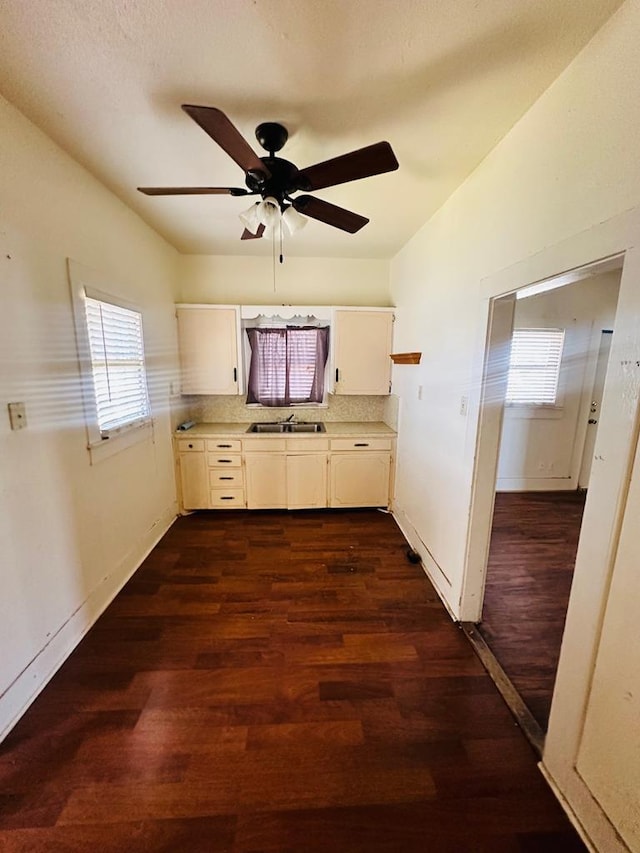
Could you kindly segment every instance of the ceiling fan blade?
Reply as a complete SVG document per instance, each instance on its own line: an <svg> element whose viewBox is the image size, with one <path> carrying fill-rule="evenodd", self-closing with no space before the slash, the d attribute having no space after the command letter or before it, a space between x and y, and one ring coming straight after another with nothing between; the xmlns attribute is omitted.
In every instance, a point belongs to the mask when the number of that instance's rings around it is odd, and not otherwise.
<svg viewBox="0 0 640 853"><path fill-rule="evenodd" d="M369 219L320 199L308 195L304 195L294 199L292 203L294 208L300 213L350 233L355 233L368 223Z"/></svg>
<svg viewBox="0 0 640 853"><path fill-rule="evenodd" d="M312 191L396 170L400 166L389 143L383 141L300 170L299 188L304 191Z"/></svg>
<svg viewBox="0 0 640 853"><path fill-rule="evenodd" d="M267 178L271 176L269 171L261 160L248 143L223 112L217 108L183 104L182 108L245 172L263 173Z"/></svg>
<svg viewBox="0 0 640 853"><path fill-rule="evenodd" d="M191 195L228 194L234 196L240 196L252 194L248 190L237 188L209 187L137 187L138 191L149 196L170 195Z"/></svg>
<svg viewBox="0 0 640 853"><path fill-rule="evenodd" d="M245 240L258 239L262 237L265 229L265 226L261 223L258 228L257 233L253 233L245 228L241 236L241 240Z"/></svg>

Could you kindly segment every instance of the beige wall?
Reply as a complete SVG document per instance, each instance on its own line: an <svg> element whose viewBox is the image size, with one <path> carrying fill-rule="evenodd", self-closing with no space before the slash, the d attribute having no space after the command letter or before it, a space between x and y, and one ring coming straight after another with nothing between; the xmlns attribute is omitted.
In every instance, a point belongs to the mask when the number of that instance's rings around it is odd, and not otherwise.
<svg viewBox="0 0 640 853"><path fill-rule="evenodd" d="M2 295L0 318L0 573L2 577L0 609L0 737L23 710L175 516L175 494L170 443L169 382L176 377L176 347L172 305L175 252L129 210L7 103L0 99L0 255ZM142 307L152 412L155 420L154 440L138 444L92 466L87 453L66 261L67 256L103 274L110 289ZM6 405L10 401L26 402L28 429L10 432Z"/></svg>
<svg viewBox="0 0 640 853"><path fill-rule="evenodd" d="M455 616L465 616L465 593L472 579L464 574L472 558L467 549L479 407L479 389L490 297L621 251L626 251L612 359L616 366L609 383L610 416L601 418L596 453L601 457L593 496L590 491L585 518L593 541L579 555L545 755L545 768L590 833L607 852L623 849L574 769L598 638L598 627L615 563L608 547L622 513L639 515L640 506L622 500L637 415L638 377L630 366L636 364L640 334L639 265L635 246L640 240L640 167L636 149L640 131L640 52L636 49L640 22L640 2L629 0L451 198L391 262L391 296L397 310L395 349L424 352L419 368L394 368L394 389L401 401L395 513ZM618 790L610 794L617 804L611 815L629 814L634 798L619 764ZM622 674L614 674L614 701L634 685L625 685ZM636 571L633 599L637 622L640 580ZM463 396L468 402L466 414L460 409ZM640 741L636 716L634 743Z"/></svg>
<svg viewBox="0 0 640 853"><path fill-rule="evenodd" d="M389 279L389 261L376 260L286 257L283 264L276 263L274 288L274 269L271 257L207 256L180 256L178 265L179 301L191 303L208 303L270 305L286 304L390 306Z"/></svg>

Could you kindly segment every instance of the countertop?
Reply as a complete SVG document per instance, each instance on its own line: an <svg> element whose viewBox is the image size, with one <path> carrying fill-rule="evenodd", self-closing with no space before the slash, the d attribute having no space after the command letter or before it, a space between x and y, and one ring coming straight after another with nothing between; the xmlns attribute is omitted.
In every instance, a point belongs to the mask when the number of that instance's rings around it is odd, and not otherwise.
<svg viewBox="0 0 640 853"><path fill-rule="evenodd" d="M397 432L383 422L356 422L324 421L326 432L322 433L296 433L295 437L313 436L317 438L321 436L336 437L355 435L362 436L379 436L384 435L395 436ZM274 434L262 433L247 433L251 422L233 423L210 423L202 422L185 431L176 431L176 437L214 437L227 436L251 438L256 437L264 438L269 436L282 437L281 433ZM291 433L285 435L291 438Z"/></svg>

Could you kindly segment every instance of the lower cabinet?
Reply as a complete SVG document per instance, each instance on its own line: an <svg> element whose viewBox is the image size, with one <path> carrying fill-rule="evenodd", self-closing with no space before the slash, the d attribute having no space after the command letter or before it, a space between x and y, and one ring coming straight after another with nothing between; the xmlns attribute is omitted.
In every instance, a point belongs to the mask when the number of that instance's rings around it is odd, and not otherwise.
<svg viewBox="0 0 640 853"><path fill-rule="evenodd" d="M331 440L329 506L334 507L353 507L388 506L390 497L391 452L392 443L390 438L342 438Z"/></svg>
<svg viewBox="0 0 640 853"><path fill-rule="evenodd" d="M206 455L203 450L192 452L179 452L178 457L182 504L185 509L204 509L209 508L209 489L207 479Z"/></svg>
<svg viewBox="0 0 640 853"><path fill-rule="evenodd" d="M327 453L292 454L267 451L259 453L246 453L245 459L247 505L249 509L285 508L292 509L327 507Z"/></svg>
<svg viewBox="0 0 640 853"><path fill-rule="evenodd" d="M393 440L387 437L361 438L323 438L311 436L239 439L181 438L175 441L182 509L186 510L247 508L252 509L301 509L331 507L388 507L390 497L391 460Z"/></svg>
<svg viewBox="0 0 640 853"><path fill-rule="evenodd" d="M272 451L257 453L246 453L245 458L247 505L250 509L287 508L286 473L286 454Z"/></svg>
<svg viewBox="0 0 640 853"><path fill-rule="evenodd" d="M182 508L186 510L245 507L244 480L240 440L188 439L179 438L177 442L177 459Z"/></svg>
<svg viewBox="0 0 640 853"><path fill-rule="evenodd" d="M319 508L327 507L327 453L312 453L310 454L288 454L286 460L287 503L288 509Z"/></svg>

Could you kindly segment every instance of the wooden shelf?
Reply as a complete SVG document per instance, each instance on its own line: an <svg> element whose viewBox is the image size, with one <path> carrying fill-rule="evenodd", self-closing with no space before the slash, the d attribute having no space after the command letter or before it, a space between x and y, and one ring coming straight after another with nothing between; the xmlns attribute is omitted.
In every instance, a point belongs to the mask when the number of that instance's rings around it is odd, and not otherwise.
<svg viewBox="0 0 640 853"><path fill-rule="evenodd" d="M401 353L391 354L390 357L395 364L419 364L421 359L421 352L411 352L407 353Z"/></svg>

